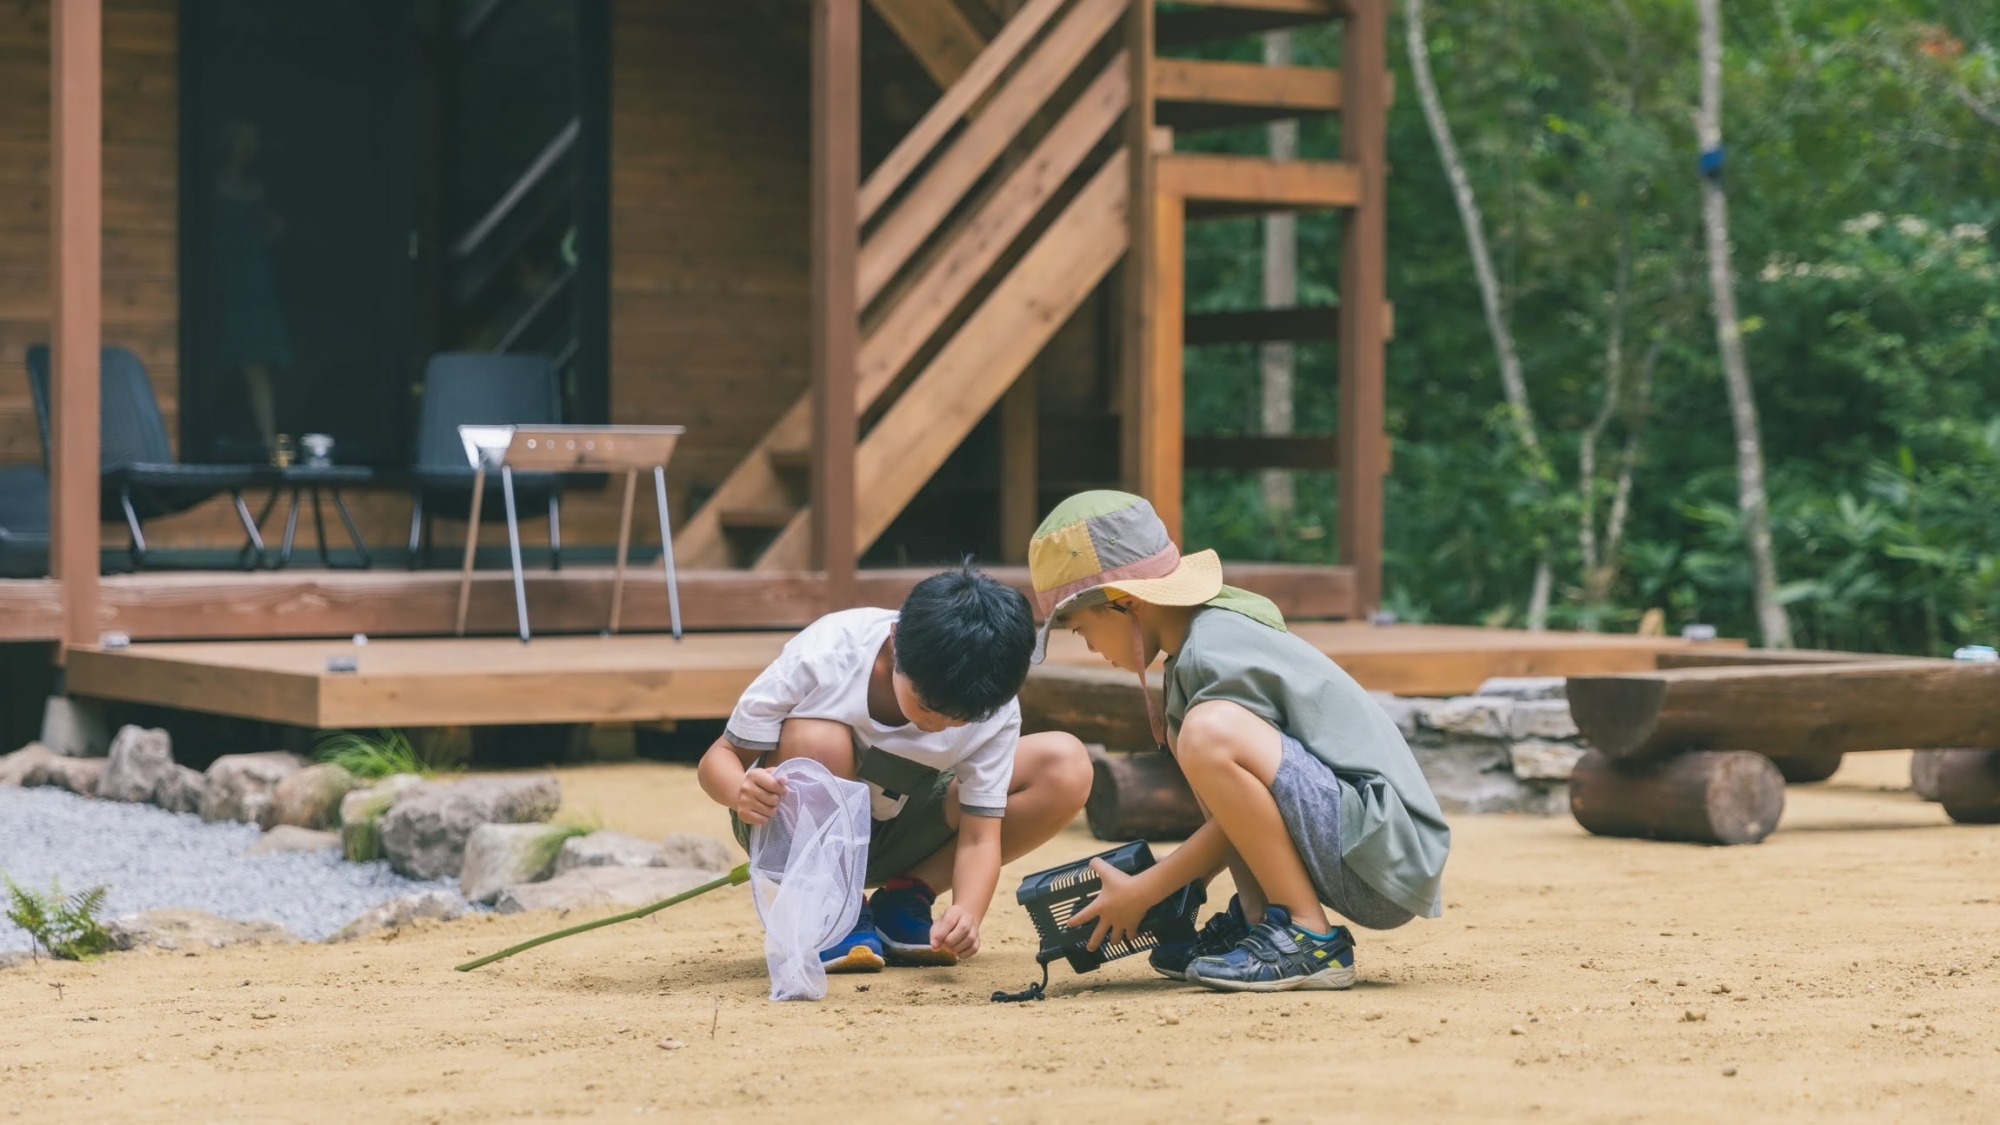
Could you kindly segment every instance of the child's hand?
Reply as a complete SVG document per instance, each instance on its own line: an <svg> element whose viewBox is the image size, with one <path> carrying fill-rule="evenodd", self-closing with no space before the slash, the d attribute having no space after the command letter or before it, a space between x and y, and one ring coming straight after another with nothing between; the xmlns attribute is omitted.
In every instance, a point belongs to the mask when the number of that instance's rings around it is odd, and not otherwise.
<svg viewBox="0 0 2000 1125"><path fill-rule="evenodd" d="M746 824L762 825L770 821L785 790L784 782L767 769L754 767L746 773L735 802L735 810Z"/></svg>
<svg viewBox="0 0 2000 1125"><path fill-rule="evenodd" d="M1102 888L1095 898L1073 916L1068 925L1073 927L1095 922L1088 948L1094 951L1105 941L1122 941L1130 938L1138 929L1146 913L1155 903L1138 890L1136 878L1121 871L1101 859L1093 859L1091 865L1100 880Z"/></svg>
<svg viewBox="0 0 2000 1125"><path fill-rule="evenodd" d="M952 952L960 961L971 957L979 951L979 923L962 907L953 904L934 923L931 934L932 949Z"/></svg>

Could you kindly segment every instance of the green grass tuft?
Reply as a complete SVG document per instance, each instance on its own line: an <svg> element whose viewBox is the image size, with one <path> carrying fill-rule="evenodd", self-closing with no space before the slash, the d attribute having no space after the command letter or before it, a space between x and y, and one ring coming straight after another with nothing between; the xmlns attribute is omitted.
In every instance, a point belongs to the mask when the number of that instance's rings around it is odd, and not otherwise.
<svg viewBox="0 0 2000 1125"><path fill-rule="evenodd" d="M399 731L384 729L375 734L347 731L329 732L319 739L315 751L316 761L338 765L357 778L375 780L392 775L406 773L428 778L437 775L443 768L416 749L407 737Z"/></svg>
<svg viewBox="0 0 2000 1125"><path fill-rule="evenodd" d="M528 854L533 861L533 870L544 871L552 867L564 843L569 839L587 836L604 828L601 816L595 813L574 815L548 825L546 832L536 838L530 846Z"/></svg>

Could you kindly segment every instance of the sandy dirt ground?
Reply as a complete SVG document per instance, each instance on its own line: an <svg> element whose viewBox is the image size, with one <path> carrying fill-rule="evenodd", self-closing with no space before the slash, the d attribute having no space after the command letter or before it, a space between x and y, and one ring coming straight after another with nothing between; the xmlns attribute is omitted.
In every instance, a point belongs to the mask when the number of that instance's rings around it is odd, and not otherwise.
<svg viewBox="0 0 2000 1125"><path fill-rule="evenodd" d="M1019 874L1099 849L1079 827L1012 868L987 927L987 952L957 968L838 978L823 1003L768 1003L760 934L745 891L732 888L645 920L566 940L467 975L449 966L577 918L488 916L350 944L121 955L96 963L29 966L0 973L0 1115L34 1122L473 1122L576 1118L697 1122L866 1122L1719 1121L1993 1122L2000 1105L2000 828L1955 827L1907 791L1907 755L1854 756L1832 783L1792 789L1782 829L1761 846L1723 849L1589 838L1567 819L1459 818L1442 920L1360 937L1360 983L1352 992L1224 997L1154 977L1136 957L1081 978L1058 966L1048 1002L1003 1007L987 996L1034 980L1032 928L1009 894ZM635 764L563 772L568 802L630 832L721 828L686 768Z"/></svg>

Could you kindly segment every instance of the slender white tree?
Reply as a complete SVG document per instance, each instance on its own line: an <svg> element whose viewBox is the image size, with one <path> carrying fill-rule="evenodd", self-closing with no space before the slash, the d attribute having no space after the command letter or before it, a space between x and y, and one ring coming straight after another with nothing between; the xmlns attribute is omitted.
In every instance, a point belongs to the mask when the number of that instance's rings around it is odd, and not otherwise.
<svg viewBox="0 0 2000 1125"><path fill-rule="evenodd" d="M1281 212L1266 216L1263 221L1264 237L1262 299L1266 309L1291 308L1297 304L1297 216ZM1294 383L1297 349L1292 341L1265 341L1259 347L1262 431L1269 435L1291 434L1294 427ZM1284 520L1296 506L1292 472L1282 469L1266 469L1261 472L1260 485L1266 510L1275 522ZM1268 151L1274 161L1296 160L1298 152L1298 121L1282 120L1267 124ZM1263 57L1266 66L1288 66L1292 60L1290 32L1281 30L1264 34Z"/></svg>
<svg viewBox="0 0 2000 1125"><path fill-rule="evenodd" d="M1430 66L1422 0L1404 0L1407 48L1413 75L1427 125L1449 179L1470 252L1492 342L1496 352L1504 396L1518 441L1537 467L1542 463L1542 450L1515 343L1504 311L1498 278L1485 237L1481 212L1449 125ZM1551 590L1551 564L1546 544L1539 555L1531 590L1527 624L1532 631L1545 629Z"/></svg>
<svg viewBox="0 0 2000 1125"><path fill-rule="evenodd" d="M1726 198L1722 177L1722 53L1719 0L1697 0L1700 16L1700 100L1696 124L1701 156L1701 193L1713 314L1736 442L1740 514L1753 572L1753 601L1764 646L1788 649L1792 644L1788 615L1777 597L1777 576L1764 481L1764 466L1754 393L1742 348L1740 322L1734 294Z"/></svg>

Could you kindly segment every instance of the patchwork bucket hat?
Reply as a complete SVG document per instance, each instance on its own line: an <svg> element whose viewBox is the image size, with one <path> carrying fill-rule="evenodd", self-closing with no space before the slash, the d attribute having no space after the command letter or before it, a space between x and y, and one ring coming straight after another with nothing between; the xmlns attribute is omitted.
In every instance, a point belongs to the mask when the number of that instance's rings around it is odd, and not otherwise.
<svg viewBox="0 0 2000 1125"><path fill-rule="evenodd" d="M1037 612L1044 617L1032 659L1038 664L1044 658L1049 631L1065 612L1107 602L1112 596L1127 595L1156 605L1197 606L1213 600L1223 589L1223 570L1217 554L1209 549L1183 557L1148 500L1122 491L1102 490L1079 493L1065 500L1048 515L1030 541L1028 556Z"/></svg>

